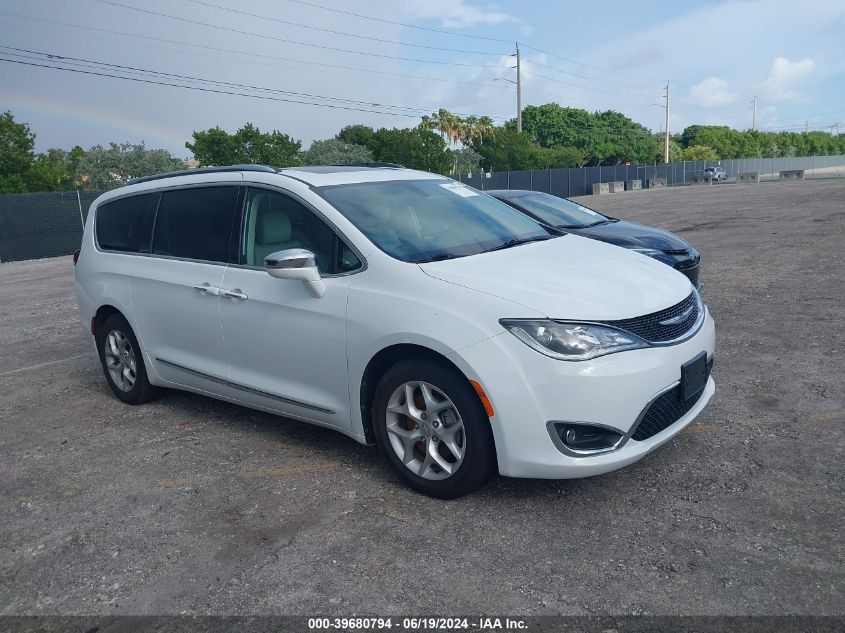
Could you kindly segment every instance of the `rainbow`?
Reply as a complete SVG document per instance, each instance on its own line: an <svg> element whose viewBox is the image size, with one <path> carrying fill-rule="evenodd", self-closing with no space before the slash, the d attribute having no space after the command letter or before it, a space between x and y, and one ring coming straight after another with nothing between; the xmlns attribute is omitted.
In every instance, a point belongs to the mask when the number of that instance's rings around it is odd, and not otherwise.
<svg viewBox="0 0 845 633"><path fill-rule="evenodd" d="M66 119L71 126L75 121L93 124L98 127L109 128L114 137L112 142L139 142L143 140L148 148L164 147L178 156L185 156L190 153L184 147L184 143L190 140L190 132L165 125L159 120L142 119L136 116L131 116L109 109L103 109L91 104L83 104L75 101L50 99L46 100L28 95L6 93L0 96L0 111L10 110L18 122L27 122L38 139L38 127L27 120L27 111L47 115L56 119ZM75 143L87 149L91 145L81 140Z"/></svg>

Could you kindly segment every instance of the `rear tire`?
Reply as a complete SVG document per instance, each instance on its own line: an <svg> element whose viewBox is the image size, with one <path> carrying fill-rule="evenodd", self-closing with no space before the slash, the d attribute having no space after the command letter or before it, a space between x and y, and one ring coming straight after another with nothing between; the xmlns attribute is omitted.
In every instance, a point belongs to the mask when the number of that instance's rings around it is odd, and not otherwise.
<svg viewBox="0 0 845 633"><path fill-rule="evenodd" d="M391 467L405 484L424 494L443 499L457 498L478 489L496 473L497 466L494 442L489 420L477 396L464 377L452 368L428 360L418 359L398 362L385 373L376 387L371 412L377 443Z"/></svg>
<svg viewBox="0 0 845 633"><path fill-rule="evenodd" d="M106 319L97 331L96 342L103 372L112 391L118 399L128 404L137 405L150 401L158 395L158 389L149 383L141 349L130 325L122 315L114 314Z"/></svg>

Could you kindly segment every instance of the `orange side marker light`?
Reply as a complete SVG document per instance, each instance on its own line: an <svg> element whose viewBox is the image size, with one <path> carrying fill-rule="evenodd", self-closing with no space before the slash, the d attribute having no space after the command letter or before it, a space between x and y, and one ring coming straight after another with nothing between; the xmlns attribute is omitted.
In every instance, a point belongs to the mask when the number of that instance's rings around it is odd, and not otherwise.
<svg viewBox="0 0 845 633"><path fill-rule="evenodd" d="M489 399L480 384L474 380L470 380L470 382L480 399L484 407L486 414L490 417L494 417L494 411Z"/></svg>

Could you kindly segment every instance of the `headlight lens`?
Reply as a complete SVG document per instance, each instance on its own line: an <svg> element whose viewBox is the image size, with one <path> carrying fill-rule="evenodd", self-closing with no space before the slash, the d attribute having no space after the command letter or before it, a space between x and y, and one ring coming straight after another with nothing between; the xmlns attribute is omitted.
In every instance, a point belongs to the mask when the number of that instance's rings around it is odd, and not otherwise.
<svg viewBox="0 0 845 633"><path fill-rule="evenodd" d="M499 323L524 343L547 356L561 360L574 361L587 360L611 353L648 347L648 343L632 334L613 328L596 324L571 322L565 323L545 319L533 320L511 319L502 319Z"/></svg>

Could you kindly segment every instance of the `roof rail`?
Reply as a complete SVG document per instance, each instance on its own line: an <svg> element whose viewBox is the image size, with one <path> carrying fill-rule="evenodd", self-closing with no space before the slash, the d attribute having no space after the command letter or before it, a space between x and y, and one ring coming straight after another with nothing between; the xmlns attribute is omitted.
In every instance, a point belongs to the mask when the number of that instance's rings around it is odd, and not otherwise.
<svg viewBox="0 0 845 633"><path fill-rule="evenodd" d="M268 165L250 164L241 164L236 165L213 167L209 167L172 171L159 174L130 179L126 184L131 185L155 180L188 175L225 172L242 171L246 171L270 173L277 173L277 169Z"/></svg>
<svg viewBox="0 0 845 633"><path fill-rule="evenodd" d="M380 168L387 168L404 169L404 166L400 164L388 162L361 162L359 163L336 164L329 166L338 167L357 167Z"/></svg>

